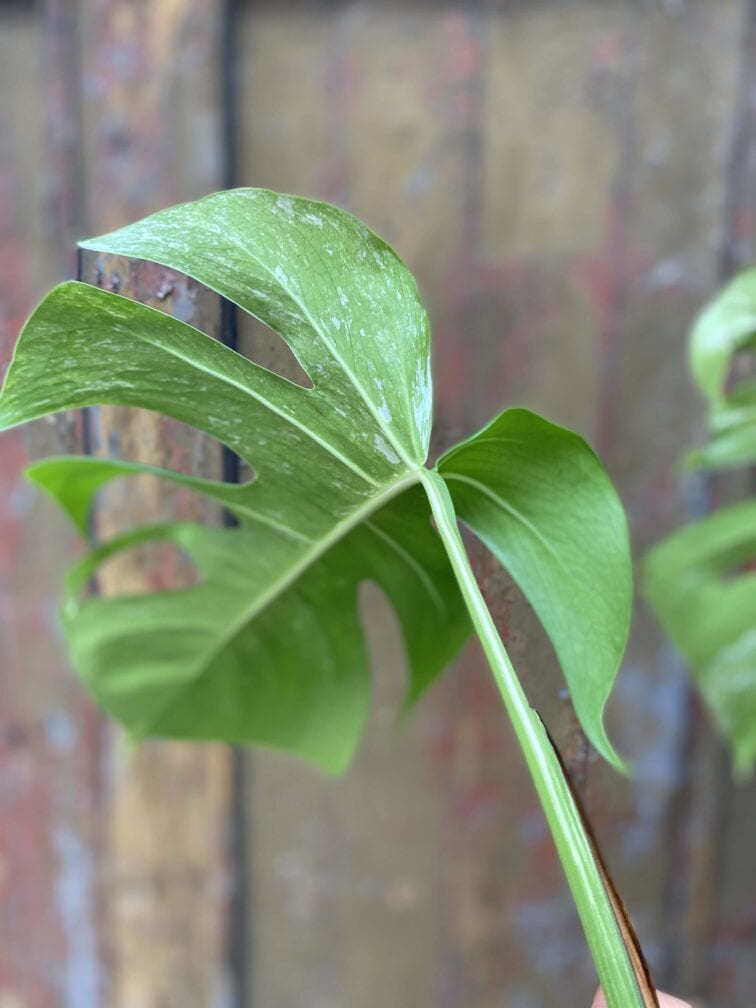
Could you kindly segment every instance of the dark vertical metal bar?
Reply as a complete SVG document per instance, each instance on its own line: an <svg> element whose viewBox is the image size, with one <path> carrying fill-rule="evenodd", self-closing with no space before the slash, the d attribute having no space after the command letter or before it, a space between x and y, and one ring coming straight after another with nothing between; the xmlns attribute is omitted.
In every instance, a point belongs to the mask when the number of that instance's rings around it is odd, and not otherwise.
<svg viewBox="0 0 756 1008"><path fill-rule="evenodd" d="M237 159L237 82L236 63L237 57L236 34L237 0L222 0L220 35L220 72L221 128L221 175L224 188L232 188L236 183ZM237 306L226 299L221 299L221 330L220 337L223 344L233 349L238 349ZM238 457L224 446L223 457L223 479L232 482L239 482L240 473ZM233 519L227 513L226 524L233 524Z"/></svg>
<svg viewBox="0 0 756 1008"><path fill-rule="evenodd" d="M233 302L221 297L220 306L220 340L226 346L234 350L238 349L237 307ZM224 445L222 455L222 476L225 481L235 483L240 482L240 461L237 455ZM224 514L224 525L231 526L236 525L236 520L227 510Z"/></svg>
<svg viewBox="0 0 756 1008"><path fill-rule="evenodd" d="M250 933L250 918L252 911L249 899L250 888L249 881L247 812L245 796L250 791L244 750L238 747L233 750L231 770L230 851L233 886L229 908L227 946L228 965L235 1008L251 1008L252 999L249 981ZM220 86L222 142L222 179L224 188L233 188L237 183L237 159L238 137L237 97L238 85L237 65L238 51L236 42L238 7L236 0L223 0L221 13L220 42ZM238 350L237 305L226 299L221 299L220 310L221 342L232 349ZM236 454L224 446L222 462L223 480L235 483L240 482L240 460ZM225 511L224 524L231 527L236 524L235 518Z"/></svg>

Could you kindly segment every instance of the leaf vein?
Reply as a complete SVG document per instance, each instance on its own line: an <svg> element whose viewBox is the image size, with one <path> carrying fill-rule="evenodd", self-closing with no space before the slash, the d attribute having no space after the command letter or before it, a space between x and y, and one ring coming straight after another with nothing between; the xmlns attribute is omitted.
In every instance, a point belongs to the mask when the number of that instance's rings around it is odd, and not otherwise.
<svg viewBox="0 0 756 1008"><path fill-rule="evenodd" d="M363 524L368 528L379 538L387 544L414 572L439 612L444 613L446 608L440 595L427 572L411 553L407 550L391 536L372 522L368 520Z"/></svg>
<svg viewBox="0 0 756 1008"><path fill-rule="evenodd" d="M237 381L229 376L217 371L182 353L176 348L167 347L159 342L142 336L143 341L177 358L226 384L230 385L249 395L265 406L272 412L301 431L312 440L318 444L332 456L354 472L373 487L378 488L379 484L356 464L346 457L333 446L321 438L317 434L294 417L275 407L271 401L248 385ZM242 358L248 364L255 368L254 363Z"/></svg>
<svg viewBox="0 0 756 1008"><path fill-rule="evenodd" d="M537 527L520 511L484 484L474 478L453 473L443 473L444 480L455 480L472 486L523 525L538 540L551 556L557 565L574 581L574 576L570 570L563 562L558 553Z"/></svg>

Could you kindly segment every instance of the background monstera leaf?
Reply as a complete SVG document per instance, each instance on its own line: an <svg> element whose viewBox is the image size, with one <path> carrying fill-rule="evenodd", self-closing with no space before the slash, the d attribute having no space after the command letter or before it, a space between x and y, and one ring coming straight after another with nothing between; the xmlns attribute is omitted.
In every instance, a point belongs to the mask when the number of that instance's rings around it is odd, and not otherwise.
<svg viewBox="0 0 756 1008"><path fill-rule="evenodd" d="M719 469L756 463L756 381L753 377L753 366L744 368L745 375L738 376L733 365L739 355L745 356L756 348L756 268L738 275L701 314L693 327L690 342L690 364L698 386L708 400L710 412L710 443L689 456L690 464L697 467Z"/></svg>
<svg viewBox="0 0 756 1008"><path fill-rule="evenodd" d="M33 465L30 476L58 500L84 532L94 494L109 480L139 472L178 482L223 503L240 521L236 529L217 529L175 522L136 531L94 548L71 574L63 616L75 663L96 698L134 733L258 742L289 748L336 772L346 764L360 736L369 696L367 658L357 610L357 589L366 578L381 586L397 612L410 668L410 701L452 660L471 628L440 538L432 526L422 481L431 421L428 320L409 272L389 247L352 216L328 205L260 190L236 190L170 209L84 246L172 266L222 294L284 337L313 385L305 388L273 374L178 320L106 291L77 283L63 284L49 294L26 324L0 398L0 430L60 410L107 403L144 407L172 416L214 436L250 464L255 478L242 486L216 482L126 461L85 458L53 458ZM604 733L602 711L620 658L629 620L629 567L624 515L600 464L581 439L524 411L509 411L476 437L447 453L440 465L463 517L509 568L534 603L562 661L584 729L606 757L618 762ZM83 598L82 588L106 557L149 540L173 540L193 558L200 580L191 588L139 597Z"/></svg>
<svg viewBox="0 0 756 1008"><path fill-rule="evenodd" d="M722 732L730 742L738 771L747 772L756 760L756 518L756 501L746 500L678 530L652 550L646 561L646 590L664 628L685 656ZM715 471L756 464L756 383L753 379L753 351L756 346L756 270L750 270L735 278L699 316L690 335L690 360L694 376L709 405L710 442L688 456L689 465Z"/></svg>
<svg viewBox="0 0 756 1008"><path fill-rule="evenodd" d="M647 560L646 570L648 593L669 636L677 643L690 665L720 727L731 742L738 770L746 771L756 758L756 570L748 568L756 555L756 501L746 501L715 513L676 532L652 551Z"/></svg>

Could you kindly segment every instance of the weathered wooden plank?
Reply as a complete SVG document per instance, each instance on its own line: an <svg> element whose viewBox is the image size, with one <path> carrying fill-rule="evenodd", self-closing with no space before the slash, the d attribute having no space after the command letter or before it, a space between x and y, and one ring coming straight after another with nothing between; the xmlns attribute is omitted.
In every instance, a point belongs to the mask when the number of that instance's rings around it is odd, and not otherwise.
<svg viewBox="0 0 756 1008"><path fill-rule="evenodd" d="M223 747L149 743L132 752L114 738L110 758L103 871L103 906L110 964L109 1002L121 1008L206 1006L222 997L227 985L224 934L230 755ZM84 211L88 231L104 232L178 200L197 197L220 185L220 2L160 2L147 5L110 0L95 5L79 4L82 146L84 165ZM92 412L91 433L94 450L217 477L221 472L221 450L193 431L143 411L104 409ZM84 278L166 310L217 335L220 315L217 299L168 271L106 257L86 256ZM145 478L127 493L108 493L97 515L98 531L104 536L155 515L217 520L219 515L188 494L176 493ZM174 552L147 551L104 569L100 585L105 592L135 591L184 583L191 573Z"/></svg>
<svg viewBox="0 0 756 1008"><path fill-rule="evenodd" d="M392 241L419 277L434 324L439 447L482 424L502 404L528 405L583 431L598 445L628 503L635 542L643 549L681 516L682 502L675 489L675 464L700 413L684 372L683 349L688 320L714 283L724 204L727 144L737 93L736 53L744 4L737 0L714 6L701 1L677 4L547 3L454 8L421 4L253 5L244 14L242 181L322 195L351 208ZM249 802L256 927L253 988L265 1005L374 1005L388 996L397 1004L545 1005L565 1000L588 1001L593 975L548 837L489 680L475 652L426 701L420 718L398 745L388 729L375 724L361 760L343 784L325 783L277 757L254 758ZM682 889L690 910L670 915L668 882L680 868L667 854L687 713L687 683L644 610L638 619L611 718L617 738L639 767L636 783L623 782L584 754L549 646L525 604L490 560L478 559L479 573L528 688L568 753L651 957L666 981L685 985L684 973L670 968L665 946L679 927L703 956L690 913L710 911L710 895L695 904L699 871L685 872ZM382 843L372 813L379 787L387 810L421 802L428 818L412 827L426 854L409 932L376 923L359 897L366 879L386 893L393 859L373 873ZM389 961L402 982L358 983L367 947L373 962ZM430 979L410 981L407 946L411 934ZM700 811L685 818L698 834L690 855L705 857ZM401 761L410 754L421 770L410 782ZM692 801L700 803L706 786L703 773ZM387 635L378 652L396 647ZM709 766L702 741L699 766ZM428 864L436 883L427 892Z"/></svg>
<svg viewBox="0 0 756 1008"><path fill-rule="evenodd" d="M421 737L431 729L425 713L421 719L398 725L405 666L392 617L374 595L368 603L376 661L376 693L370 727L352 772L343 780L330 780L282 756L259 753L249 758L247 801L249 818L251 899L253 919L250 986L253 1001L274 1008L301 1006L371 1006L378 998L401 1007L434 1003L437 976L434 969L438 887L438 808ZM417 145L435 145L440 121L430 117L423 126L422 101L409 70L414 60L431 61L440 40L438 29L425 38L426 20L410 11L393 22L362 9L332 16L309 9L293 11L270 6L249 9L244 24L240 106L244 111L239 180L318 195L353 208L389 236L414 199L410 191L396 202L354 194L364 183L373 189L378 178L391 185L414 163ZM243 346L254 358L286 371L288 364L263 333L242 330ZM369 146L355 139L353 129L379 106L384 115ZM429 241L412 223L402 233ZM381 88L381 102L375 102L374 89ZM449 226L439 214L439 228Z"/></svg>
<svg viewBox="0 0 756 1008"><path fill-rule="evenodd" d="M230 775L230 756L227 747L150 741L131 749L117 733L112 733L102 870L104 925L110 959L110 997L117 1006L208 1005L226 988L225 923ZM142 410L108 408L89 411L90 442L93 451L218 478L221 472L220 449L196 431ZM152 265L88 253L83 258L83 278L178 316L209 333L217 332L220 316L218 298L179 275ZM131 481L128 494L116 483L102 495L96 516L97 534L106 538L142 523L173 517L206 522L220 521L218 510L193 494L169 489L148 476ZM105 595L172 588L191 581L193 570L179 551L145 547L104 566L97 581Z"/></svg>
<svg viewBox="0 0 756 1008"><path fill-rule="evenodd" d="M747 1001L756 986L756 895L754 891L754 852L756 848L756 787L753 781L734 786L730 776L730 764L717 751L708 782L710 789L703 801L697 800L698 836L705 837L712 822L717 822L716 844L699 844L700 854L696 862L699 893L703 890L706 912L696 918L694 906L688 905L686 933L694 934L685 967L702 997L734 1006ZM719 259L720 280L725 280L738 270L753 266L756 259L756 107L753 100L756 87L756 2L745 0L738 40L739 94L731 119L727 169L727 190ZM717 479L711 493L714 505L755 492L754 476L752 472ZM693 798L700 796L702 788L697 780Z"/></svg>
<svg viewBox="0 0 756 1008"><path fill-rule="evenodd" d="M599 442L628 507L637 555L685 516L686 499L678 460L700 427L703 411L687 373L686 344L689 321L718 282L718 255L726 200L729 134L737 102L739 40L744 4L688 3L676 11L650 8L638 20L631 43L630 100L625 120L623 170L617 181L611 271L604 276L605 305L603 394L595 416ZM716 812L717 757L709 729L697 715L689 681L644 606L640 605L613 715L627 750L636 753L638 772L632 790L622 795L610 786L603 768L596 767L592 781L605 810L600 823L610 851L622 850L622 871L661 984L687 995L702 995L701 980L709 969L714 903L711 868L721 837ZM658 873L650 878L645 867L655 852Z"/></svg>
<svg viewBox="0 0 756 1008"><path fill-rule="evenodd" d="M227 876L225 857L230 759L224 749L147 746L132 754L116 743L65 666L54 622L59 578L73 551L73 537L62 519L19 480L26 453L24 438L3 437L1 554L3 735L2 938L0 945L0 1002L28 1008L100 1008L108 998L116 1005L208 1005L226 991L224 932ZM26 314L47 286L74 271L74 239L92 230L105 230L177 199L201 195L220 183L220 4L156 4L147 12L131 3L72 4L49 0L43 10L2 12L2 94L24 97L0 108L2 366ZM148 415L102 415L94 433L129 455L208 473L220 473L220 452L191 434L172 432ZM212 332L218 329L218 302L159 270L110 263L102 271L103 283L120 271L120 291L153 300ZM165 495L147 482L138 493L139 507L115 506L105 524L134 521L151 507L189 517L208 517L188 495ZM82 447L72 420L37 424L27 437L32 456ZM146 577L167 582L183 574L164 556L161 564L109 574L120 590L145 587Z"/></svg>
<svg viewBox="0 0 756 1008"><path fill-rule="evenodd" d="M101 721L68 669L56 621L59 575L74 555L74 536L64 519L23 480L22 472L29 455L75 450L79 441L77 424L69 420L37 423L29 431L5 434L0 440L0 850L0 1003L19 1008L97 1008L102 1002L102 962L98 937L97 862L100 796ZM48 107L49 84L58 80L60 50L49 53L42 25L29 8L0 11L0 215L0 374L4 371L20 327L45 287L63 276L69 261L61 252L50 210L71 198L69 177L44 167L58 164L59 135L51 126L65 127L67 109ZM64 31L57 36L61 47L67 45Z"/></svg>
<svg viewBox="0 0 756 1008"><path fill-rule="evenodd" d="M447 263L448 277L435 311L442 321L436 326L443 413L452 420L451 438L473 430L504 405L525 405L583 429L599 387L592 308L572 263L591 246L609 196L612 168L618 154L610 126L599 117L589 98L591 60L597 41L623 25L623 9L572 4L516 9L455 26L457 39L447 58L450 69L460 65L477 41L477 63L468 55L468 101L480 95L466 114L466 153L461 195L466 204L465 226ZM568 977L576 1000L587 999L593 979L580 931L531 786L485 670L476 657L453 682L454 690L440 716L449 723L450 766L465 755L458 729L466 725L468 777L461 785L450 779L444 828L449 838L447 940L454 952L450 981L456 994L446 1002L549 1004ZM528 692L572 762L582 749L568 705L560 697L562 682L551 650L530 610L489 557L480 557L479 575ZM583 169L585 144L602 151L591 175ZM453 289L461 265L463 282Z"/></svg>
<svg viewBox="0 0 756 1008"><path fill-rule="evenodd" d="M503 344L502 306L513 303L531 262L519 266L498 247L487 259L481 252L482 227L494 208L483 207L481 150L498 129L497 101L518 79L504 77L496 39L506 40L513 23L460 13L410 9L399 13L368 5L329 16L266 10L250 14L251 49L247 130L251 171L257 184L284 185L334 198L358 212L394 243L418 274L434 318L442 443L472 430L505 401L505 390L517 388L497 358ZM416 1003L419 989L429 1004L480 1003L544 986L539 965L523 966L533 934L523 941L523 920L548 931L548 913L575 924L531 792L509 738L497 697L476 655L428 701L423 723L408 727L415 761L425 769L419 785L437 794L416 793L413 800L426 802L434 818L412 825L439 882L417 907L412 927L429 968L422 989L407 983L403 964L415 956L395 927L372 931L358 897L338 895L342 885L353 895L384 842L376 833L365 804L371 763L359 763L347 783L330 796L313 824L326 862L298 847L300 878L322 894L317 929L278 912L282 882L271 877L267 857L295 828L295 811L282 822L264 798L274 792L313 821L313 786L308 775L281 774L270 792L265 788L268 761L255 760L254 816L255 903L266 928L255 944L256 982L266 1005L304 997L302 975L311 977L306 993L337 1004L353 1003L345 994L360 985L353 963L362 962L366 946L375 962L391 961L402 981L390 990L396 1003ZM538 696L559 707L553 659L541 636L533 644L534 619L518 602L514 632L503 625L517 658L522 658L527 638L531 666L552 669ZM388 806L401 809L407 800L406 752L385 729L368 747L374 761L382 743L388 751L383 780ZM555 79L567 64L579 76L591 40L583 40L588 15L561 17L554 38L570 32ZM564 304L566 288L576 309L576 334L591 313L579 281L565 281L552 295L554 305ZM504 623L514 594L501 576L485 565L480 569ZM289 88L295 67L311 84L295 103L266 86L271 78ZM320 163L318 145L301 149L300 121L306 122L305 139L312 134L312 114L331 142ZM578 934L568 946L557 923L550 934L568 963L585 957ZM297 952L284 980L271 964L284 941L294 942ZM577 81L562 113L568 131L583 98ZM585 177L581 192L593 215L603 192ZM518 151L532 120L524 114L520 133L508 132L511 150ZM387 991L363 982L360 996L368 1006ZM545 337L558 344L558 317L552 312ZM512 821L530 822L531 830L512 838ZM312 94L318 87L327 95L331 118ZM583 336L584 359L596 357L589 333ZM353 823L363 815L368 823L355 844ZM344 914L366 923L344 931ZM492 94L487 123L482 97L489 87ZM590 385L578 405L590 411ZM336 49L323 50L323 31ZM316 167L321 173L320 187L312 188ZM537 277L529 287L537 298ZM528 851L537 839L537 857Z"/></svg>
<svg viewBox="0 0 756 1008"><path fill-rule="evenodd" d="M749 0L651 4L571 2L471 6L265 3L246 6L238 39L241 120L239 182L310 193L350 206L393 242L419 277L434 323L440 447L473 429L504 403L526 404L585 431L599 446L628 503L635 541L642 550L684 514L674 463L703 417L682 366L686 323L726 269L752 255L752 160L747 141L749 70L737 81ZM252 925L246 966L251 997L270 1008L371 1006L542 1005L588 999L592 974L553 852L493 689L475 649L398 729L403 663L393 618L375 595L365 602L378 679L372 723L355 768L344 781L329 781L278 755L248 758L245 791ZM100 1006L104 999L98 935L109 948L113 1005L206 1005L223 992L224 837L230 784L225 751L149 744L135 753L103 745L101 722L63 667L52 626L56 575L72 545L65 528L17 480L27 451L20 439L3 439L0 648L3 712L0 1004ZM0 108L0 341L9 342L40 288L58 277L72 231L102 231L171 201L201 194L219 184L218 4L107 2L75 5L49 0L46 50L29 15L0 22L0 88L44 107L42 63L56 73L48 121L8 102ZM529 691L566 748L661 982L728 1007L742 1004L753 987L753 788L733 793L726 844L716 824L724 787L711 736L666 645L641 607L612 715L615 732L639 769L631 786L588 758L560 689L554 658L532 614L496 566L476 553L477 569ZM220 458L193 434L145 414L104 411L94 416L95 443L137 457L217 475ZM167 271L102 259L99 281L215 329L216 304ZM188 493L166 494L144 480L135 510L113 494L104 531L158 512L213 519ZM105 576L116 590L176 581L187 573L174 554L161 554ZM243 345L253 357L294 376L291 358L265 329L242 325ZM77 432L47 424L32 433L33 452L62 449ZM81 93L69 56L78 37Z"/></svg>

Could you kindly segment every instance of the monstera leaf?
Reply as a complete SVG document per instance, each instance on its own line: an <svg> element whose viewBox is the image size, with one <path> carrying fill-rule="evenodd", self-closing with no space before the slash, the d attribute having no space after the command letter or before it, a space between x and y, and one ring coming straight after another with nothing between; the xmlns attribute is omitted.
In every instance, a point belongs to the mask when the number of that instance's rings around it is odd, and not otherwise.
<svg viewBox="0 0 756 1008"><path fill-rule="evenodd" d="M756 349L756 270L752 269L737 276L713 302L701 313L692 330L690 342L690 361L693 374L701 392L708 398L710 413L710 443L690 454L688 461L692 467L722 469L756 463L756 383L751 378L738 381L732 367L738 355Z"/></svg>
<svg viewBox="0 0 756 1008"><path fill-rule="evenodd" d="M718 512L676 532L652 551L647 560L647 582L649 595L669 636L677 643L693 669L700 687L723 731L732 743L738 769L746 771L756 757L756 571L747 567L756 555L756 501L747 501Z"/></svg>
<svg viewBox="0 0 756 1008"><path fill-rule="evenodd" d="M108 481L138 473L177 482L224 505L239 521L233 529L167 522L95 544L69 575L62 618L77 668L100 702L135 734L265 743L290 749L333 771L342 770L358 741L369 697L367 658L357 607L358 588L365 579L378 583L394 607L404 638L412 702L453 657L474 626L510 716L568 877L610 1008L657 1004L621 910L613 897L554 749L536 713L529 706L470 567L454 510L505 564L539 613L563 666L584 729L604 756L619 764L603 729L603 708L620 658L629 620L630 575L623 511L598 461L581 439L521 409L504 413L479 434L448 452L435 470L426 468L431 412L428 321L411 276L389 247L352 217L328 205L260 190L238 190L168 210L84 246L153 261L182 271L231 300L284 337L310 382L297 385L240 356L189 325L109 292L74 282L59 286L37 308L21 335L0 396L0 430L58 411L103 403L149 408L194 426L226 445L252 467L253 479L239 486L119 460L62 457L37 463L30 472L85 533L93 499ZM156 540L176 543L195 562L198 583L179 590L109 598L88 598L88 586L105 559Z"/></svg>
<svg viewBox="0 0 756 1008"><path fill-rule="evenodd" d="M689 344L689 355L692 372L701 391L712 404L726 402L728 381L734 356L740 351L756 348L756 269L751 269L740 274L704 309L694 323Z"/></svg>
<svg viewBox="0 0 756 1008"><path fill-rule="evenodd" d="M727 397L727 401L712 408L710 419L710 441L705 445L689 453L686 460L689 467L695 469L726 470L756 463L756 386L747 383Z"/></svg>
<svg viewBox="0 0 756 1008"><path fill-rule="evenodd" d="M397 612L410 668L409 700L413 700L453 658L471 630L443 544L431 523L423 479L431 421L428 321L411 276L392 250L354 218L328 205L260 190L238 190L167 210L115 233L85 243L85 247L148 260L178 269L213 289L281 334L310 379L311 388L295 384L242 357L185 323L111 293L79 283L62 284L43 301L24 328L0 398L0 430L58 411L98 404L130 405L158 411L205 431L249 462L255 477L243 486L216 482L126 461L60 457L35 464L30 476L58 500L84 532L94 495L108 480L148 472L218 500L238 518L238 528L223 529L176 523L138 530L94 548L71 574L63 618L76 666L100 702L136 735L213 738L264 743L291 749L336 772L350 759L363 725L369 694L367 659L357 609L357 590L364 579L379 584ZM509 411L476 437L447 453L439 466L462 516L509 568L538 611L561 659L584 729L604 755L615 761L601 718L627 633L630 580L624 516L599 462L580 438L524 411ZM190 588L138 597L87 598L82 590L103 559L147 541L168 539L180 545L195 562L200 581Z"/></svg>
<svg viewBox="0 0 756 1008"><path fill-rule="evenodd" d="M612 683L604 671L619 665L627 640L627 623L616 616L630 611L632 587L629 544L624 514L607 477L590 448L580 437L527 411L514 409L504 412L478 434L447 452L438 462L438 470L448 484L458 517L470 527L507 569L529 599L554 644L581 723L592 726L591 740L604 753L612 751L601 720Z"/></svg>
<svg viewBox="0 0 756 1008"><path fill-rule="evenodd" d="M676 532L651 551L646 562L646 591L665 629L687 660L722 732L731 743L737 771L746 772L756 760L756 502L751 500L723 509ZM694 377L709 403L711 441L688 456L690 466L717 471L756 463L756 382L736 375L738 357L756 348L756 269L738 276L701 314L693 327L690 343L690 359Z"/></svg>

